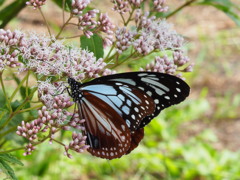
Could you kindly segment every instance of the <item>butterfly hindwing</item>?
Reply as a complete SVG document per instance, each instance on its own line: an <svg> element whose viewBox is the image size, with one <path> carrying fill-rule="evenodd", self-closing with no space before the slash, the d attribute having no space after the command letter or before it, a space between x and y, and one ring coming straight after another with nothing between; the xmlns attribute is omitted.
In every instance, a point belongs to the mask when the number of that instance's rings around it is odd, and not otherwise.
<svg viewBox="0 0 240 180"><path fill-rule="evenodd" d="M80 117L85 119L85 124L84 122L85 129L84 133L87 137L87 143L91 147L87 149L92 155L103 158L109 159L118 158L125 154L130 147L131 142L130 131L127 126L125 122L119 114L105 102L91 94L87 92L83 92L83 97L79 105L79 111Z"/></svg>

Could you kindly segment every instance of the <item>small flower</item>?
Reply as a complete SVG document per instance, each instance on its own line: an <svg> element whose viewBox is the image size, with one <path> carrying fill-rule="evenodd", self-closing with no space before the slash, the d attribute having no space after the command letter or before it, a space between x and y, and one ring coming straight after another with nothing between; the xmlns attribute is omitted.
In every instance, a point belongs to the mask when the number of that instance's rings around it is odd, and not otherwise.
<svg viewBox="0 0 240 180"><path fill-rule="evenodd" d="M31 6L35 7L34 8L34 9L39 8L45 4L46 0L30 0L26 2L26 5Z"/></svg>
<svg viewBox="0 0 240 180"><path fill-rule="evenodd" d="M83 31L85 35L89 38L94 34L90 31L90 30L95 28L97 24L97 23L94 19L99 11L94 9L95 10L91 10L86 13L85 14L78 17L79 22L78 24L78 28Z"/></svg>
<svg viewBox="0 0 240 180"><path fill-rule="evenodd" d="M149 18L148 17L149 13L145 13L145 15L139 15L141 16L141 20L137 22L140 29L138 33L139 38L136 39L133 43L134 48L141 54L146 55L151 52L155 50L165 51L166 50L175 50L179 49L183 46L184 40L181 36L177 34L175 30L173 30L172 25L167 23L165 20L160 21L156 20L154 16Z"/></svg>
<svg viewBox="0 0 240 180"><path fill-rule="evenodd" d="M111 0L112 4L113 2L114 4L113 10L121 14L123 14L130 11L129 4L127 0Z"/></svg>
<svg viewBox="0 0 240 180"><path fill-rule="evenodd" d="M164 5L166 1L167 0L154 0L153 5L154 3L154 9L158 12L164 12L168 11L168 7L166 5L164 8Z"/></svg>
<svg viewBox="0 0 240 180"><path fill-rule="evenodd" d="M157 56L156 58L155 56L155 61L150 64L147 64L146 68L145 69L145 70L149 71L165 73L171 74L175 74L177 69L177 65L174 64L173 60L169 59L167 56L161 57ZM142 68L141 70L143 70Z"/></svg>
<svg viewBox="0 0 240 180"><path fill-rule="evenodd" d="M113 31L115 27L111 21L110 20L107 14L105 14L101 13L98 21L98 29L102 32L106 34L106 35L103 40L104 40L104 46L108 46L112 44L113 40L113 36L114 32Z"/></svg>
<svg viewBox="0 0 240 180"><path fill-rule="evenodd" d="M128 0L129 4L136 7L139 7L140 5L143 1L144 0Z"/></svg>
<svg viewBox="0 0 240 180"><path fill-rule="evenodd" d="M68 124L70 124L68 125L76 129L81 130L85 130L85 126L84 128L83 124L85 121L85 119L80 119L79 116L78 112L75 112L72 116L72 117L69 122Z"/></svg>
<svg viewBox="0 0 240 180"><path fill-rule="evenodd" d="M33 144L29 143L25 148L25 152L23 154L24 156L31 155L32 151L34 151L36 148Z"/></svg>
<svg viewBox="0 0 240 180"><path fill-rule="evenodd" d="M135 34L135 33L128 31L127 31L125 27L123 28L118 28L116 32L115 31L116 41L116 49L118 52L120 54L127 49L128 49L129 46L132 45L133 38Z"/></svg>
<svg viewBox="0 0 240 180"><path fill-rule="evenodd" d="M82 12L88 5L91 1L92 0L72 0L72 13L76 15L82 14Z"/></svg>

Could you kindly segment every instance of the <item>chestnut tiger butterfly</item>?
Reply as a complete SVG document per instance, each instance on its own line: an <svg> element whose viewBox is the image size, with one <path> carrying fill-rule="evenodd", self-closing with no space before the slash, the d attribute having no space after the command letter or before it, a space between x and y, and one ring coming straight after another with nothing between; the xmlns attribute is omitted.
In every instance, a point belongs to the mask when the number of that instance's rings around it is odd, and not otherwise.
<svg viewBox="0 0 240 180"><path fill-rule="evenodd" d="M145 126L164 109L172 105L180 103L189 95L190 89L188 85L180 78L167 74L155 72L127 72L100 77L86 83L81 83L76 81L72 78L68 78L68 82L70 86L69 94L77 104L80 118L85 119L84 125L85 129L82 133L87 136L86 142L89 146L88 151L93 155L102 158L109 159L120 158L121 156L129 153L138 146L139 142L143 139Z"/></svg>

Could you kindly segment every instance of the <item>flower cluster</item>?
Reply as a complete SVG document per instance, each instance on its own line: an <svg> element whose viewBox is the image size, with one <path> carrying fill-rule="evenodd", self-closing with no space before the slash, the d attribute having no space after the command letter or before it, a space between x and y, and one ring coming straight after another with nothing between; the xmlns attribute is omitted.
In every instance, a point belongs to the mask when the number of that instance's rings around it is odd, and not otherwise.
<svg viewBox="0 0 240 180"><path fill-rule="evenodd" d="M88 5L91 1L92 0L72 0L72 13L76 15L82 14L82 12Z"/></svg>
<svg viewBox="0 0 240 180"><path fill-rule="evenodd" d="M80 120L78 115L74 115L71 113L61 108L67 108L67 106L60 98L56 98L56 104L54 105L55 109L49 110L48 110L46 106L43 106L41 110L38 111L38 119L36 119L29 123L22 122L21 126L18 126L17 129L16 133L20 136L21 136L29 140L31 142L27 145L25 155L31 154L31 151L35 150L34 145L41 141L40 134L43 133L48 132L48 138L50 138L50 144L54 136L54 135L59 129L69 130L71 126L72 127L80 130L84 130L84 127L80 125L84 122L84 120ZM70 143L70 148L78 152L81 152L87 148L87 146L85 146L85 141L86 137L85 136L81 136L81 147L79 146L78 149L76 144L77 140L76 140L79 135L76 137L73 134L74 140L74 141ZM68 117L72 117L70 121L69 122Z"/></svg>
<svg viewBox="0 0 240 180"><path fill-rule="evenodd" d="M83 31L84 35L85 35L89 38L93 35L93 31L96 33L104 33L103 38L105 47L106 46L111 45L113 40L113 30L115 27L110 21L109 16L108 18L107 14L100 13L100 11L95 9L87 11L88 12L83 13L83 11L91 1L89 0L76 0L72 1L72 14L75 15L78 19L78 28Z"/></svg>
<svg viewBox="0 0 240 180"><path fill-rule="evenodd" d="M98 77L103 74L110 74L114 72L105 68L107 64L103 62L103 59L96 59L93 53L79 48L73 47L67 47L64 45L64 41L56 40L55 38L51 38L44 35L39 35L32 33L28 35L17 31L12 32L8 30L9 31L0 30L0 42L2 45L0 48L1 52L0 57L0 72L7 66L12 67L20 67L19 71L22 72L22 71L31 70L40 75L49 76L63 76L67 75L79 81L87 77ZM19 61L19 57L24 60L21 62ZM106 32L111 31L106 28L105 30ZM104 23L100 23L102 27Z"/></svg>
<svg viewBox="0 0 240 180"><path fill-rule="evenodd" d="M144 0L128 0L129 3L134 7L139 7Z"/></svg>
<svg viewBox="0 0 240 180"><path fill-rule="evenodd" d="M75 151L79 153L81 153L85 151L85 150L89 148L89 145L85 145L86 143L86 138L87 138L86 136L82 136L82 133L77 133L73 132L72 135L72 141L68 144L70 145L65 145L65 153L64 153L67 157L72 158L71 154L68 153L69 148L70 149Z"/></svg>
<svg viewBox="0 0 240 180"><path fill-rule="evenodd" d="M130 11L129 5L128 1L124 0L111 0L112 4L113 2L114 4L113 10L121 14L125 14L125 13Z"/></svg>
<svg viewBox="0 0 240 180"><path fill-rule="evenodd" d="M22 66L22 63L19 61L18 56L22 49L23 50L24 49L26 42L24 33L20 32L21 31L16 30L13 32L9 31L11 30L6 30L0 29L0 71L4 70L6 66L11 67L13 68Z"/></svg>
<svg viewBox="0 0 240 180"><path fill-rule="evenodd" d="M33 9L39 8L43 5L45 4L46 0L30 0L26 2L26 5L32 6L35 8Z"/></svg>
<svg viewBox="0 0 240 180"><path fill-rule="evenodd" d="M154 0L153 5L154 3L154 9L158 12L164 12L168 11L168 7L166 6L164 6L166 1L167 0Z"/></svg>
<svg viewBox="0 0 240 180"><path fill-rule="evenodd" d="M38 88L38 94L39 98L47 108L51 110L54 109L60 109L67 108L73 105L73 102L70 101L70 99L69 95L65 94L61 94L57 95L57 93L62 93L65 89L65 88L62 83L54 84L50 83L50 79L45 80L47 81L39 81Z"/></svg>
<svg viewBox="0 0 240 180"><path fill-rule="evenodd" d="M133 38L135 35L135 33L130 31L126 31L128 30L124 27L125 28L120 28L115 32L116 40L116 49L119 54L120 54L127 49L128 49L129 46L132 45Z"/></svg>
<svg viewBox="0 0 240 180"><path fill-rule="evenodd" d="M68 124L69 124L69 126L79 130L85 130L85 127L81 125L85 122L85 119L80 119L79 114L76 112L75 112L70 120Z"/></svg>
<svg viewBox="0 0 240 180"><path fill-rule="evenodd" d="M144 71L149 71L165 73L170 74L176 75L181 78L181 74L177 74L177 71L186 72L191 72L193 68L193 64L189 64L189 58L186 56L184 56L182 51L174 51L173 53L173 57L171 58L165 55L166 56L161 57L157 56L154 61L149 64L148 63L144 69L142 68L139 70Z"/></svg>
<svg viewBox="0 0 240 180"><path fill-rule="evenodd" d="M138 25L138 28L141 29L139 33L139 38L134 41L133 45L138 52L139 53L145 55L149 54L151 51L156 50L162 50L160 51L169 50L174 50L182 47L184 42L183 38L173 29L172 25L167 23L165 20L160 21L158 20L154 20L157 19L153 16L148 18L148 13L143 14L145 15L139 15L141 16L140 20L137 21Z"/></svg>
<svg viewBox="0 0 240 180"><path fill-rule="evenodd" d="M93 35L92 31L90 30L94 30L92 29L96 28L97 23L94 19L97 15L99 12L100 11L94 9L89 11L83 15L80 15L78 18L78 28L83 31L85 35L89 38Z"/></svg>
<svg viewBox="0 0 240 180"><path fill-rule="evenodd" d="M100 29L100 31L106 34L105 38L104 39L104 46L107 46L112 44L113 38L113 33L114 35L113 31L115 27L111 21L110 20L107 14L102 14L101 12L98 22L98 29Z"/></svg>
<svg viewBox="0 0 240 180"><path fill-rule="evenodd" d="M154 62L151 63L146 66L145 70L149 71L165 73L171 74L175 74L177 69L177 65L175 65L173 61L166 56L161 57L157 56L157 58L156 56ZM142 68L141 70L143 70Z"/></svg>

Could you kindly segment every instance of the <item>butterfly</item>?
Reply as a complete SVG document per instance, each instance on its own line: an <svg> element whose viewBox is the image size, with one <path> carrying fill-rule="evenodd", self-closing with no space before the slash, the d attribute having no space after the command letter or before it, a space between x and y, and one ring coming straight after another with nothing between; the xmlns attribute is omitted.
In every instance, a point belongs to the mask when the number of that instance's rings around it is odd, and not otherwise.
<svg viewBox="0 0 240 180"><path fill-rule="evenodd" d="M119 158L124 155L129 154L132 150L136 148L144 136L144 127L164 109L172 105L180 103L189 95L190 89L188 85L181 79L172 75L155 72L127 72L100 77L85 83L76 82L73 78L68 78L68 83L70 87L69 91L70 95L77 104L80 118L85 119L84 125L85 129L82 133L87 137L86 142L89 146L88 151L93 155L101 158L110 159Z"/></svg>

